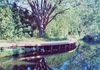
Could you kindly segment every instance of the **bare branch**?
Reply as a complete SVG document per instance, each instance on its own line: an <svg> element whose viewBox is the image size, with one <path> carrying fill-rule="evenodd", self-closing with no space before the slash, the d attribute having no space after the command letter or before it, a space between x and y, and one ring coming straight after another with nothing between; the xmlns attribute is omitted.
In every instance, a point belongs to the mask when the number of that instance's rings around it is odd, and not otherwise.
<svg viewBox="0 0 100 70"><path fill-rule="evenodd" d="M42 4L43 6L43 0L41 0L41 10L43 10Z"/></svg>
<svg viewBox="0 0 100 70"><path fill-rule="evenodd" d="M51 7L48 13L48 17L47 15L48 18L54 11L57 7L56 6L55 4L52 8L52 4Z"/></svg>
<svg viewBox="0 0 100 70"><path fill-rule="evenodd" d="M59 14L61 14L65 12L67 10L71 8L67 8L67 9L60 11L54 14L48 22L49 23ZM73 5L73 8L79 6L80 4L76 5ZM47 25L47 24L46 23L46 25Z"/></svg>
<svg viewBox="0 0 100 70"><path fill-rule="evenodd" d="M61 14L65 12L67 10L71 8L67 8L67 9L60 11L54 14L48 22L49 23L59 14Z"/></svg>
<svg viewBox="0 0 100 70"><path fill-rule="evenodd" d="M63 0L59 0L58 4L61 4Z"/></svg>

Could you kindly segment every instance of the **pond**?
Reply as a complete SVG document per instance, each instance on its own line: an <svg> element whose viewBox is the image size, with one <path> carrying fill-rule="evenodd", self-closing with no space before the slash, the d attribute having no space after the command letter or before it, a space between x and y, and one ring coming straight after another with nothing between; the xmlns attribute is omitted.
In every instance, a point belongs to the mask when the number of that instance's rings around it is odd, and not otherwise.
<svg viewBox="0 0 100 70"><path fill-rule="evenodd" d="M89 44L85 42L81 41L79 41L77 48L75 51L67 53L56 55L46 57L45 59L47 63L51 70L100 70L100 50L99 52L100 48L100 44ZM16 58L11 56L9 57L4 57L0 58L0 68L1 68L0 70L15 70L12 68L17 67L23 67L27 69L28 70L32 70L29 68L29 64L31 64L30 68L31 66L31 68L36 66L34 65L36 64L32 64L27 62L21 61L17 59L14 59ZM23 68L20 69L23 70Z"/></svg>

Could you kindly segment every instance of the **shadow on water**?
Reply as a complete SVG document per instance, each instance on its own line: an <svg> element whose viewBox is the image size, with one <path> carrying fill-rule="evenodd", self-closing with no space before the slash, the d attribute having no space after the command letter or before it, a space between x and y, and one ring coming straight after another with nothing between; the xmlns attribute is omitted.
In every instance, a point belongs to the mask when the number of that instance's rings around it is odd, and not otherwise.
<svg viewBox="0 0 100 70"><path fill-rule="evenodd" d="M90 35L83 36L85 37L81 40L84 41L86 43L93 45L100 44L100 34L92 34Z"/></svg>

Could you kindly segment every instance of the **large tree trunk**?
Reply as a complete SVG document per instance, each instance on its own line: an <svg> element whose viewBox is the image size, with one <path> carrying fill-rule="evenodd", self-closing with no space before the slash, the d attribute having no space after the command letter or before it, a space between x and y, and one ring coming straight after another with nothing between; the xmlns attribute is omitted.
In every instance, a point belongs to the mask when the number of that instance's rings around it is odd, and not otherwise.
<svg viewBox="0 0 100 70"><path fill-rule="evenodd" d="M44 38L45 36L45 28L42 24L39 28L39 37Z"/></svg>
<svg viewBox="0 0 100 70"><path fill-rule="evenodd" d="M44 38L45 36L45 29L39 29L39 37Z"/></svg>

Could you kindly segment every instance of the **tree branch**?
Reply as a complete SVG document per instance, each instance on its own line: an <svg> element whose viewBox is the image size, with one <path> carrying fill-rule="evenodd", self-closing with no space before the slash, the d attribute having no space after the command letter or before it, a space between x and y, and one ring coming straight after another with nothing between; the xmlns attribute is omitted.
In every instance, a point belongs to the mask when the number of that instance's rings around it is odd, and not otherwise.
<svg viewBox="0 0 100 70"><path fill-rule="evenodd" d="M66 9L61 11L54 14L48 22L49 23L59 14L64 13L64 11L69 10L67 9L71 9L69 8ZM75 7L76 7L80 5L80 2L78 5L72 6ZM62 2L61 0L60 4ZM46 23L46 25L47 25L47 24Z"/></svg>
<svg viewBox="0 0 100 70"><path fill-rule="evenodd" d="M58 4L61 4L63 0L59 0Z"/></svg>
<svg viewBox="0 0 100 70"><path fill-rule="evenodd" d="M61 14L65 12L67 10L71 8L67 8L67 9L60 11L54 14L48 22L49 23L59 14Z"/></svg>

